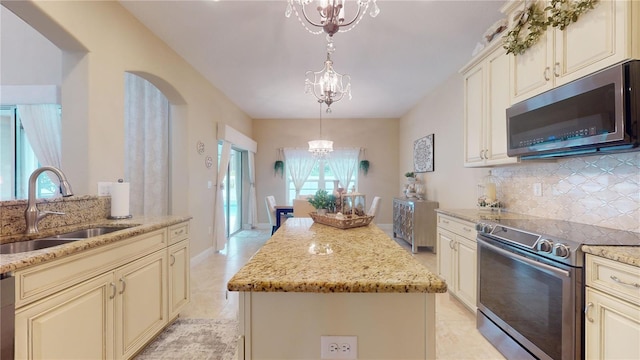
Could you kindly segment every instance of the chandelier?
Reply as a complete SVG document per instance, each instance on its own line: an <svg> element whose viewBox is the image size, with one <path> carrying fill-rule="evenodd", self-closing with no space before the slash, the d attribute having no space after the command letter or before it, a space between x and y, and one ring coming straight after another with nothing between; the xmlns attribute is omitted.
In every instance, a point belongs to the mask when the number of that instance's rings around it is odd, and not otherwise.
<svg viewBox="0 0 640 360"><path fill-rule="evenodd" d="M312 153L315 158L323 158L328 157L329 153L333 151L333 141L327 140L322 140L322 103L320 103L320 113L319 117L320 121L320 136L319 136L321 140L316 140L308 141L309 147L308 151Z"/></svg>
<svg viewBox="0 0 640 360"><path fill-rule="evenodd" d="M317 99L319 103L325 103L327 107L326 113L331 113L331 104L342 99L347 94L350 101L352 97L351 92L350 76L337 73L333 68L333 62L329 56L335 49L333 45L332 39L328 37L327 54L323 69L317 72L311 70L306 72L305 87L305 93L312 93Z"/></svg>
<svg viewBox="0 0 640 360"><path fill-rule="evenodd" d="M379 14L380 10L375 0L357 0L357 12L350 20L345 22L345 6L346 0L317 0L317 5L316 9L318 14L315 19L311 19L307 13L306 7L314 0L288 0L285 15L288 19L294 11L296 16L301 24L312 34L319 34L325 31L330 37L337 32L345 32L354 28L360 21L366 12L371 3L370 17L375 17ZM315 31L309 28L308 24L323 29ZM297 7L300 7L303 17L301 17Z"/></svg>

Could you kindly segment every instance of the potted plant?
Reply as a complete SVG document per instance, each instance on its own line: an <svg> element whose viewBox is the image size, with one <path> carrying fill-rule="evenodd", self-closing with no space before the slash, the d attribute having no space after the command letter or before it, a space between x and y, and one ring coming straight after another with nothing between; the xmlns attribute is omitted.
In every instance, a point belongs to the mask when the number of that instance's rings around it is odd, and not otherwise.
<svg viewBox="0 0 640 360"><path fill-rule="evenodd" d="M411 183L415 182L416 180L415 173L413 172L407 172L404 174L407 179L408 182Z"/></svg>
<svg viewBox="0 0 640 360"><path fill-rule="evenodd" d="M366 177L367 174L370 166L370 162L367 160L361 160L359 164L360 171L361 169Z"/></svg>
<svg viewBox="0 0 640 360"><path fill-rule="evenodd" d="M280 177L282 177L284 172L284 162L281 160L277 160L276 162L275 160L274 169L275 175L280 175Z"/></svg>
<svg viewBox="0 0 640 360"><path fill-rule="evenodd" d="M322 215L326 214L328 210L332 210L335 206L335 196L329 193L323 189L319 189L314 196L308 199L309 203L315 208L318 214Z"/></svg>

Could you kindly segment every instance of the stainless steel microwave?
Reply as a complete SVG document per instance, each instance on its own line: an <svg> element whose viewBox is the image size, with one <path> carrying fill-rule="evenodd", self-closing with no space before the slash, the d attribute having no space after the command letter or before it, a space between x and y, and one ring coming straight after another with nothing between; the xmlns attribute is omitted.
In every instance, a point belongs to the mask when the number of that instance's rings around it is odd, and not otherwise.
<svg viewBox="0 0 640 360"><path fill-rule="evenodd" d="M575 155L604 154L620 151L639 150L640 96L640 60L632 60L600 71L556 88L511 106L506 112L507 124L508 156L519 156L523 159L529 159Z"/></svg>

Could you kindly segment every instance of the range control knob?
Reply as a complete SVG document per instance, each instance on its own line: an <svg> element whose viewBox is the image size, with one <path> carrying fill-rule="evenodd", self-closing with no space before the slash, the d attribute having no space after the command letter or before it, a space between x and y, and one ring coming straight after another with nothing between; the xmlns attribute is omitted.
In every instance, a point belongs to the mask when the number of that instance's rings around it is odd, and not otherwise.
<svg viewBox="0 0 640 360"><path fill-rule="evenodd" d="M481 233L490 234L493 229L493 228L490 224L482 223L477 223L475 227L476 230Z"/></svg>
<svg viewBox="0 0 640 360"><path fill-rule="evenodd" d="M540 239L538 242L536 247L538 251L547 253L551 253L553 249L553 244L550 240L544 239Z"/></svg>
<svg viewBox="0 0 640 360"><path fill-rule="evenodd" d="M560 243L559 243L554 246L553 251L553 255L563 258L568 258L571 252L570 248L564 244Z"/></svg>

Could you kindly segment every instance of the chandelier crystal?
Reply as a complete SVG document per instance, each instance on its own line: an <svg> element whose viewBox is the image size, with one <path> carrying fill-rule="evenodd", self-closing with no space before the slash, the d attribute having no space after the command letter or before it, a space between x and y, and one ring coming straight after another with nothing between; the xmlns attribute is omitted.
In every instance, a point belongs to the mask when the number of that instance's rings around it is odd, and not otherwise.
<svg viewBox="0 0 640 360"><path fill-rule="evenodd" d="M333 69L333 62L330 55L335 49L333 45L332 39L328 37L327 56L323 69L316 72L310 70L306 72L305 87L305 93L312 93L317 99L319 103L325 103L327 107L326 113L331 113L331 104L342 99L346 94L350 101L352 97L351 92L350 76L340 74Z"/></svg>
<svg viewBox="0 0 640 360"><path fill-rule="evenodd" d="M315 8L317 15L312 19L307 12L307 6L315 0L288 0L285 15L288 19L295 11L296 16L301 24L312 34L319 34L324 32L331 36L338 32L344 32L352 30L360 21L368 9L371 4L372 6L369 13L371 17L375 17L379 14L380 10L375 0L357 0L357 13L349 20L345 22L345 6L346 0L317 0L317 7ZM309 28L308 24L322 29L315 31ZM299 15L302 11L302 17ZM299 13L298 6L301 10Z"/></svg>
<svg viewBox="0 0 640 360"><path fill-rule="evenodd" d="M329 153L333 151L333 141L327 140L311 140L313 141L308 141L309 147L308 151L312 153L315 158L323 158L328 157ZM322 103L320 103L320 113L319 117L320 121L320 139L322 139Z"/></svg>

